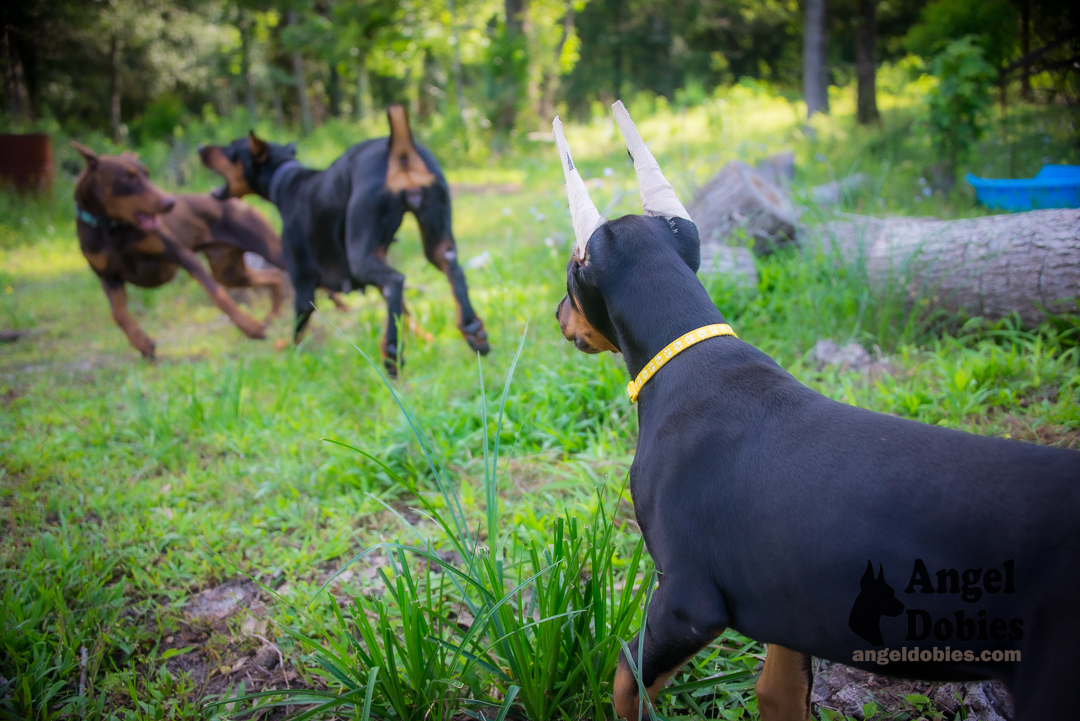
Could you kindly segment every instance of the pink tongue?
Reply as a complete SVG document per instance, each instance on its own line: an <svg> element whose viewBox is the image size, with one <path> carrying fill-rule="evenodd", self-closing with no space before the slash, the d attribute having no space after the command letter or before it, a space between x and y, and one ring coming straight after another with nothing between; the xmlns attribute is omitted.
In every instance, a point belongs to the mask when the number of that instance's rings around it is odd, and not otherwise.
<svg viewBox="0 0 1080 721"><path fill-rule="evenodd" d="M157 216L153 216L141 213L137 213L138 226L144 230L153 230L158 228L159 224Z"/></svg>

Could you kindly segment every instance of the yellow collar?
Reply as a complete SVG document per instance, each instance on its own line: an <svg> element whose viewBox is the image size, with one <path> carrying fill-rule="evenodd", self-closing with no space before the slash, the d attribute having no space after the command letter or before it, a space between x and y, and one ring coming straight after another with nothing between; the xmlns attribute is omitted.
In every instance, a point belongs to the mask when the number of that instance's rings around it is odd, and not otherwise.
<svg viewBox="0 0 1080 721"><path fill-rule="evenodd" d="M668 345L655 356L639 373L635 379L628 384L627 390L631 403L636 402L640 390L651 377L673 357L687 348L699 342L712 337L723 336L738 337L728 324L713 324L696 329L680 337Z"/></svg>

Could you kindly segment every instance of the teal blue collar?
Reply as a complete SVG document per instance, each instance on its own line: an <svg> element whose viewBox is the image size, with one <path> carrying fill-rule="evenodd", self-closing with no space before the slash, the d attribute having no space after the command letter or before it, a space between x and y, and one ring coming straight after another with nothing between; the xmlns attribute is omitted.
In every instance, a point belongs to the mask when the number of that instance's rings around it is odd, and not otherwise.
<svg viewBox="0 0 1080 721"><path fill-rule="evenodd" d="M114 228L127 224L122 221L118 221L110 218L96 216L83 209L77 202L75 205L75 213L77 219L95 228Z"/></svg>

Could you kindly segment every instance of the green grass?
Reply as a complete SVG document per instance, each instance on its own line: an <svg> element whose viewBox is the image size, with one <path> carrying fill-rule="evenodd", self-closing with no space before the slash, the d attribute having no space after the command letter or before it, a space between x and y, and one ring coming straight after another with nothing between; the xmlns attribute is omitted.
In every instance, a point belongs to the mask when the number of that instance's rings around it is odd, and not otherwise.
<svg viewBox="0 0 1080 721"><path fill-rule="evenodd" d="M407 303L433 341L405 332L407 365L397 389L413 419L351 344L375 354L386 311L376 295L348 295L349 313L324 310L301 348L277 353L271 342L288 337L289 320L275 321L265 342L245 340L186 276L158 290L131 292L133 313L159 346L156 363L143 362L111 320L101 288L78 252L71 216L71 181L61 178L51 198L0 198L0 327L31 330L18 342L0 347L0 675L10 682L0 694L0 710L30 718L197 718L204 703L263 691L350 692L348 716L447 718L463 710L513 718L611 718L608 694L618 640L628 641L638 625L651 567L643 554L624 483L636 439L636 416L625 395L626 374L618 357L581 355L563 340L551 315L562 294L569 228L559 171L549 143L523 141L510 155L445 162L451 181L473 187L455 200L455 228L463 259L488 251L492 262L468 273L472 297L488 328L494 352L482 363L484 384L507 392L483 394L476 359L458 336L448 284L423 259L414 223L406 221L390 260L407 275ZM867 292L859 271L824 258L786 253L759 262L760 285L749 293L710 281L710 293L735 329L810 386L843 402L964 430L1071 447L1080 446L1080 352L1071 320L1033 329L937 316ZM914 106L901 92L885 98L883 130L853 128L847 95L836 97L837 114L806 139L795 104L753 88L738 87L700 107L681 111L641 98L631 110L678 189L687 195L726 161L794 148L799 164L796 192L854 168L881 178L881 191L854 196L849 209L961 217L983 213L961 189L913 203L926 149L910 131ZM659 705L664 715L757 716L751 685L762 647L731 632L692 662ZM601 208L634 181L618 138L608 122L596 118L566 131L587 178L615 170L592 195ZM1075 163L1067 116L1020 107L1010 122L1009 153L1030 173L1042 151ZM222 622L192 621L181 609L195 593L246 574L265 586L262 603ZM821 337L878 348L890 358L889 372L869 375L816 367L807 354ZM174 190L179 166L191 190L206 190L217 180L162 144L142 150L161 185ZM370 129L333 125L302 142L301 158L323 165ZM264 644L256 635L277 644L289 673L235 665ZM230 138L239 128L224 122L191 129L184 141ZM637 211L635 190L614 206L611 215ZM528 334L510 384L505 386L525 327ZM317 592L348 562L371 548L322 592ZM722 684L694 685L720 673Z"/></svg>

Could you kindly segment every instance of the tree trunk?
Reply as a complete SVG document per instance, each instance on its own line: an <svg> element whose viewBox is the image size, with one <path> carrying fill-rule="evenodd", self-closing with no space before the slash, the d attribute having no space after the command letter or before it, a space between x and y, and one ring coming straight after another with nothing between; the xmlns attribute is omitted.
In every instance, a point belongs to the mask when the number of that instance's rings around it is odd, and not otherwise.
<svg viewBox="0 0 1080 721"><path fill-rule="evenodd" d="M552 67L546 72L542 82L540 101L537 114L543 123L547 123L554 115L554 98L560 83L560 76L559 63L566 44L569 40L574 30L574 24L575 18L573 4L568 4L563 20L563 30L560 40L555 49Z"/></svg>
<svg viewBox="0 0 1080 721"><path fill-rule="evenodd" d="M276 85L271 78L271 101L276 124L279 128L284 127L285 123L284 111L282 106L281 97Z"/></svg>
<svg viewBox="0 0 1080 721"><path fill-rule="evenodd" d="M732 161L704 186L687 208L698 229L703 249L710 245L728 245L739 228L744 228L748 238L753 240L755 252L762 254L791 243L795 237L796 214L785 193L759 172L739 161Z"/></svg>
<svg viewBox="0 0 1080 721"><path fill-rule="evenodd" d="M523 16L526 0L504 0L504 7L506 18L506 25L507 33L512 36L523 34Z"/></svg>
<svg viewBox="0 0 1080 721"><path fill-rule="evenodd" d="M368 86L369 82L368 74L365 63L366 58L362 55L359 61L359 65L357 71L357 84L356 107L357 120L363 120L365 117L369 100L369 90Z"/></svg>
<svg viewBox="0 0 1080 721"><path fill-rule="evenodd" d="M448 0L448 7L451 25L451 34L454 39L452 59L452 78L454 89L455 110L462 123L465 123L463 92L463 79L460 48L460 40L458 34L455 0Z"/></svg>
<svg viewBox="0 0 1080 721"><path fill-rule="evenodd" d="M331 117L336 118L341 116L342 94L340 78L335 62L329 61L329 75L327 87L327 91L329 102L329 113Z"/></svg>
<svg viewBox="0 0 1080 721"><path fill-rule="evenodd" d="M4 76L5 94L7 101L7 112L11 121L16 124L27 120L28 96L23 77L22 64L15 48L13 40L5 19L2 31L2 49L4 58ZM0 13L5 12L0 8Z"/></svg>
<svg viewBox="0 0 1080 721"><path fill-rule="evenodd" d="M857 105L857 120L859 124L870 124L880 120L876 101L876 86L875 82L876 64L876 10L877 0L858 0L856 12L856 46L857 56L856 67L858 92Z"/></svg>
<svg viewBox="0 0 1080 721"><path fill-rule="evenodd" d="M818 112L829 114L828 92L827 37L826 21L827 17L826 0L806 0L804 12L803 85L808 118Z"/></svg>
<svg viewBox="0 0 1080 721"><path fill-rule="evenodd" d="M298 96L302 135L309 135L313 129L312 111L306 90L306 81L302 54L299 48L293 50L293 59L294 73ZM294 25L297 21L295 11L289 10L289 22Z"/></svg>
<svg viewBox="0 0 1080 721"><path fill-rule="evenodd" d="M238 25L241 42L241 72L245 86L245 105L252 123L256 122L256 111L254 89L251 73L250 55L251 49L251 25L250 20L241 9Z"/></svg>
<svg viewBox="0 0 1080 721"><path fill-rule="evenodd" d="M501 87L498 92L499 96L495 121L496 127L503 132L512 130L516 122L519 95L527 89L519 87L518 61L515 57L517 49L527 50L524 40L524 14L527 0L504 0L505 20L505 43L506 55L498 71L502 76Z"/></svg>
<svg viewBox="0 0 1080 721"><path fill-rule="evenodd" d="M1021 56L1026 58L1030 53L1030 0L1019 0L1020 8L1021 38ZM1024 100L1031 100L1030 73L1030 63L1026 63L1021 67L1020 86L1020 97Z"/></svg>
<svg viewBox="0 0 1080 721"><path fill-rule="evenodd" d="M110 124L115 142L122 142L121 101L120 74L121 70L120 63L121 42L115 34L110 37Z"/></svg>
<svg viewBox="0 0 1080 721"><path fill-rule="evenodd" d="M1080 295L1080 209L1043 210L952 221L900 217L881 220L864 216L847 216L851 219L830 223L811 236L829 247L834 247L847 262L864 264L871 287L880 292L901 292L909 299L926 298L947 309L996 320L1016 312L1027 326L1036 325L1046 318L1046 313L1075 313Z"/></svg>

